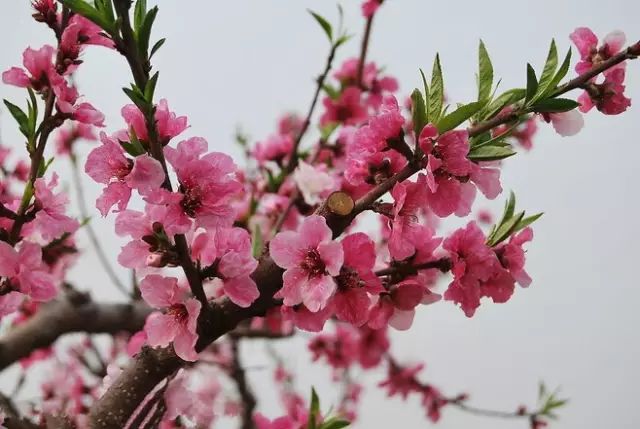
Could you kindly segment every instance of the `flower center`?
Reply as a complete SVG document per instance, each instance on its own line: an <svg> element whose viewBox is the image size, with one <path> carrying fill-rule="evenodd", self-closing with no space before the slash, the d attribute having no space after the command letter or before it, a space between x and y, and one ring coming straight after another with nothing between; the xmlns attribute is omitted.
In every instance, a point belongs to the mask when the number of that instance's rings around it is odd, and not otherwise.
<svg viewBox="0 0 640 429"><path fill-rule="evenodd" d="M188 312L186 306L183 304L174 304L168 308L166 313L174 318L177 322L182 323L186 323L188 316Z"/></svg>
<svg viewBox="0 0 640 429"><path fill-rule="evenodd" d="M181 186L180 190L184 196L180 204L186 214L191 217L195 217L198 210L202 205L202 199L198 187L189 187Z"/></svg>
<svg viewBox="0 0 640 429"><path fill-rule="evenodd" d="M336 277L336 282L339 290L345 291L347 290L359 288L364 286L364 282L360 278L360 277L356 271L352 269L347 267L343 267L338 277Z"/></svg>
<svg viewBox="0 0 640 429"><path fill-rule="evenodd" d="M308 273L309 278L318 277L324 275L326 272L326 268L325 264L320 255L317 249L309 249L306 255L303 259L300 264L301 268Z"/></svg>

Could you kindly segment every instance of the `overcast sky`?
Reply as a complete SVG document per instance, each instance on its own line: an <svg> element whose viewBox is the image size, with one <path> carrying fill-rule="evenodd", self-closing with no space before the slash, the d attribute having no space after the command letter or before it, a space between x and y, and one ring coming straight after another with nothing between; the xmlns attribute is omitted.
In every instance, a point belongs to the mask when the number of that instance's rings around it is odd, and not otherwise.
<svg viewBox="0 0 640 429"><path fill-rule="evenodd" d="M507 160L503 172L503 187L517 192L519 207L532 212L545 211L545 215L535 226L535 238L528 251L528 270L534 280L529 290L518 289L508 305L484 304L472 320L447 302L421 309L412 330L393 336L397 356L408 361L425 361L424 379L435 383L447 393L469 392L476 406L512 410L521 403L533 404L539 379L560 387L571 402L552 427L571 429L600 428L636 428L640 419L636 388L640 385L640 346L638 341L640 286L637 275L640 195L637 191L640 123L637 105L619 117L604 117L596 111L587 116L584 131L574 138L561 138L542 125L533 151ZM173 110L190 117L190 135L205 135L212 148L239 156L231 137L239 124L256 140L272 131L278 114L286 110L306 111L313 89L313 79L324 64L328 43L305 10L308 6L335 20L337 14L334 1L304 0L166 1L161 2L155 37L167 37L167 42L153 62L161 73L157 94L168 99ZM555 37L562 53L569 47L568 34L578 26L590 26L601 36L614 29L625 30L630 40L640 38L638 30L639 2L630 0L569 0L471 1L389 0L376 19L369 56L399 78L404 94L419 84L418 67L429 68L435 53L440 51L449 100L467 102L475 95L476 49L479 37L485 41L504 89L524 84L526 62L541 66L551 38ZM125 63L117 54L97 48L88 50L77 81L87 99L106 114L109 132L122 127L119 109L127 101L120 89L130 81ZM52 42L49 32L31 21L27 0L3 2L0 17L0 70L19 64L26 44L35 47ZM362 402L360 428L385 428L400 422L404 429L429 426L417 401L404 404L399 399L386 400L383 393L375 388ZM331 401L330 372L321 366L310 367L302 339L285 348L300 376L299 384L305 389L312 384L318 386L327 406ZM101 270L92 254L75 267L71 277L77 285L90 288L98 298L116 300L118 295L98 274ZM525 421L498 421L465 415L454 409L445 410L440 428L526 428ZM357 0L344 0L347 28L359 35L339 53L340 60L356 54L363 25ZM113 260L123 242L113 237L112 219L94 219L95 224ZM640 64L628 64L628 96L640 104ZM19 147L21 140L5 114L0 118L4 143ZM256 371L251 377L263 397L269 397L271 371ZM259 344L252 344L249 365L269 365ZM0 85L0 97L21 100L22 92ZM64 159L56 167L68 184L69 175ZM93 200L99 188L87 180L85 184ZM264 401L266 414L276 414L270 398ZM384 374L370 374L368 383L373 386Z"/></svg>

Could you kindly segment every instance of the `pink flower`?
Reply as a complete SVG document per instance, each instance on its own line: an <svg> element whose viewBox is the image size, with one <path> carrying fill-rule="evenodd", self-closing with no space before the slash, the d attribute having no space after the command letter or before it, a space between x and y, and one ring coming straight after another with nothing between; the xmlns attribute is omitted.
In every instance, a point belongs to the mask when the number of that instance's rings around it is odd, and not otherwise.
<svg viewBox="0 0 640 429"><path fill-rule="evenodd" d="M197 361L197 355L195 347L198 338L197 331L197 321L202 304L194 298L188 298L188 291L179 285L176 278L157 275L147 275L140 283L140 289L143 299L153 307L159 309L164 309L165 313L155 312L149 315L145 324L144 330L147 335L149 344L154 347L166 347L173 341L174 349L177 355L185 361Z"/></svg>
<svg viewBox="0 0 640 429"><path fill-rule="evenodd" d="M376 304L371 308L368 322L368 326L373 329L381 329L389 325L396 329L401 331L408 330L412 325L415 314L415 307L422 303L425 297L425 287L414 279L408 279L397 284L391 286L388 293L381 294Z"/></svg>
<svg viewBox="0 0 640 429"><path fill-rule="evenodd" d="M381 71L373 61L365 64L362 73L362 83L366 92L366 104L376 110L380 108L385 96L398 90L398 83L396 79L390 76L381 76ZM360 59L355 57L346 60L342 65L340 69L334 73L334 77L340 81L342 87L353 86L357 86L357 78Z"/></svg>
<svg viewBox="0 0 640 429"><path fill-rule="evenodd" d="M58 19L57 8L57 3L53 0L32 0L32 7L34 8L35 12L33 16L36 21L46 23L50 25L56 24Z"/></svg>
<svg viewBox="0 0 640 429"><path fill-rule="evenodd" d="M251 242L249 234L244 228L220 228L215 230L198 233L193 240L191 251L194 258L199 261L208 278L216 278L220 280L225 294L232 302L242 307L249 307L260 295L256 283L250 276L258 265L252 254Z"/></svg>
<svg viewBox="0 0 640 429"><path fill-rule="evenodd" d="M66 114L69 118L84 124L93 125L100 127L104 127L104 114L97 110L90 103L84 102L76 105L79 95L75 87L71 86L61 85L55 88L56 96L57 96L56 105L59 111Z"/></svg>
<svg viewBox="0 0 640 429"><path fill-rule="evenodd" d="M543 114L543 119L547 122L551 122L553 127L558 134L564 137L567 136L572 136L578 133L584 125L584 120L581 114L575 110L557 113L549 113Z"/></svg>
<svg viewBox="0 0 640 429"><path fill-rule="evenodd" d="M287 159L293 149L294 142L291 135L283 134L276 134L270 136L266 139L257 143L252 150L252 156L257 160L259 165L263 165L269 161L274 161L280 163Z"/></svg>
<svg viewBox="0 0 640 429"><path fill-rule="evenodd" d="M40 178L35 181L35 203L38 210L35 219L28 224L40 233L43 239L49 241L61 237L64 233L73 234L79 227L78 221L67 216L64 212L69 201L67 195L62 192L54 194L53 190L58 184L58 177L55 172L48 184L44 179Z"/></svg>
<svg viewBox="0 0 640 429"><path fill-rule="evenodd" d="M531 283L531 278L524 269L525 261L525 252L522 248L523 245L533 239L533 230L530 228L526 228L519 233L513 235L507 243L502 244L495 249L495 251L501 264L522 287L528 287Z"/></svg>
<svg viewBox="0 0 640 429"><path fill-rule="evenodd" d="M158 135L162 144L165 145L173 138L180 134L188 127L187 122L187 116L182 116L178 117L175 113L169 110L168 101L162 98L156 106L155 118ZM134 131L138 139L145 141L149 140L146 123L143 113L134 104L130 104L123 107L121 111L122 116L126 122Z"/></svg>
<svg viewBox="0 0 640 429"><path fill-rule="evenodd" d="M293 178L306 203L313 206L322 202L336 187L336 182L331 174L327 173L323 165L315 166L308 164L304 161L300 161L298 166L293 174Z"/></svg>
<svg viewBox="0 0 640 429"><path fill-rule="evenodd" d="M450 131L438 137L437 130L433 125L429 124L421 132L418 141L420 147L426 156L426 180L428 187L428 193L427 200L429 208L439 217L446 217L454 213L458 216L465 216L469 214L476 194L476 185L487 198L494 199L502 190L499 180L499 170L475 164L468 159L469 145L467 131Z"/></svg>
<svg viewBox="0 0 640 429"><path fill-rule="evenodd" d="M509 137L516 140L518 144L526 150L530 150L533 145L533 139L538 129L535 116L531 116L526 121L510 131ZM492 136L497 137L507 132L511 127L507 125L502 125L493 129Z"/></svg>
<svg viewBox="0 0 640 429"><path fill-rule="evenodd" d="M281 232L274 237L270 244L270 254L276 264L286 270L283 277L283 287L277 296L284 298L284 306L293 306L302 303L312 312L317 312L325 307L336 289L336 283L333 277L339 275L344 259L344 252L340 243L332 241L332 234L323 217L316 215L311 215L304 220L297 232L291 231Z"/></svg>
<svg viewBox="0 0 640 429"><path fill-rule="evenodd" d="M356 361L358 354L358 332L350 327L340 324L337 325L335 334L322 334L317 336L310 342L308 347L312 354L313 361L317 361L321 358L325 358L328 364L336 369L343 368L348 368Z"/></svg>
<svg viewBox="0 0 640 429"><path fill-rule="evenodd" d="M584 113L590 111L595 105L598 110L607 115L616 115L624 112L631 104L631 100L624 95L625 86L623 84L625 76L625 68L617 68L606 73L604 82L601 84L590 84L587 89L578 99L581 105L578 109Z"/></svg>
<svg viewBox="0 0 640 429"><path fill-rule="evenodd" d="M365 18L371 18L375 13L380 6L382 2L381 0L365 0L362 5L362 13Z"/></svg>
<svg viewBox="0 0 640 429"><path fill-rule="evenodd" d="M387 388L389 397L394 396L399 394L405 400L409 394L413 392L422 392L422 386L415 376L424 369L424 364L417 364L411 367L401 367L391 361L389 367L387 379L380 383L379 382L379 387Z"/></svg>
<svg viewBox="0 0 640 429"><path fill-rule="evenodd" d="M296 429L296 422L292 418L288 416L284 416L271 420L267 418L260 413L256 413L253 418L257 429Z"/></svg>
<svg viewBox="0 0 640 429"><path fill-rule="evenodd" d="M620 52L626 40L625 34L620 31L615 31L610 33L605 37L603 45L598 48L598 38L589 28L583 27L579 27L569 36L577 47L581 57L581 61L576 66L576 72L581 74L600 64L619 52ZM610 71L625 67L624 63L622 63L609 70Z"/></svg>
<svg viewBox="0 0 640 429"><path fill-rule="evenodd" d="M373 271L376 259L375 244L365 233L355 233L346 236L341 242L344 255L344 262L339 275L335 278L337 285L337 289L332 301L333 307L338 319L360 327L367 321L371 299L370 295L376 295L384 291L380 281Z"/></svg>
<svg viewBox="0 0 640 429"><path fill-rule="evenodd" d="M56 149L56 153L59 155L67 155L71 154L74 143L78 140L83 139L89 141L96 141L97 139L92 126L77 122L71 122L69 126L60 129L57 134L55 139Z"/></svg>
<svg viewBox="0 0 640 429"><path fill-rule="evenodd" d="M161 267L168 265L178 265L177 256L173 247L173 235L186 233L191 228L191 221L183 215L176 205L147 203L144 213L132 210L121 211L116 218L115 231L120 236L130 236L133 240L124 246L118 257L118 262L127 268L138 269L148 266Z"/></svg>
<svg viewBox="0 0 640 429"><path fill-rule="evenodd" d="M323 104L326 109L320 120L320 124L324 126L329 124L336 123L347 125L355 125L361 123L366 119L367 115L366 109L361 102L361 90L355 87L347 87L337 99L333 99L329 97L324 98Z"/></svg>
<svg viewBox="0 0 640 429"><path fill-rule="evenodd" d="M6 242L0 241L0 277L6 278L12 288L30 296L34 301L48 301L55 297L57 290L52 278L42 260L42 251L39 245L25 241L21 242L17 251Z"/></svg>
<svg viewBox="0 0 640 429"><path fill-rule="evenodd" d="M453 265L452 271L454 278L444 295L445 299L453 301L461 306L467 316L471 317L480 303L481 292L480 287L481 283L486 281L492 276L496 262L495 253L485 244L485 236L475 222L469 222L466 227L457 230L443 242L443 248L448 251Z"/></svg>
<svg viewBox="0 0 640 429"><path fill-rule="evenodd" d="M132 189L138 190L142 195L160 187L164 181L164 172L159 162L147 155L137 156L133 162L126 157L123 148L116 142L105 134L101 132L100 137L102 145L92 150L88 156L85 166L85 172L97 182L107 185L96 202L97 207L103 216L107 215L113 205L117 204L120 211L125 209L130 198Z"/></svg>
<svg viewBox="0 0 640 429"><path fill-rule="evenodd" d="M58 60L58 71L62 74L68 74L73 72L82 61L78 60L82 49L83 45L101 45L109 48L113 48L114 44L112 40L104 36L103 30L97 25L80 15L77 14L72 16L67 27L64 29L59 46Z"/></svg>
<svg viewBox="0 0 640 429"><path fill-rule="evenodd" d="M318 332L322 331L327 320L333 316L333 308L329 305L315 312L310 311L306 306L298 306L290 307L285 305L280 307L282 316L284 320L291 323L298 328L310 332Z"/></svg>
<svg viewBox="0 0 640 429"><path fill-rule="evenodd" d="M212 152L205 155L208 144L204 139L195 137L179 143L176 149L169 147L165 147L165 156L176 172L179 180L182 197L180 204L185 214L196 220L197 225L207 227L230 226L235 218L235 211L229 204L231 200L242 189L242 185L236 178L236 166L230 157L222 153Z"/></svg>
<svg viewBox="0 0 640 429"><path fill-rule="evenodd" d="M9 314L13 313L18 310L24 299L24 295L18 292L13 291L6 294L0 296L0 320L5 316Z"/></svg>
<svg viewBox="0 0 640 429"><path fill-rule="evenodd" d="M23 65L29 73L29 75L22 69L17 67L13 67L3 73L2 77L3 83L24 88L30 87L39 92L49 89L67 85L64 80L56 71L52 60L56 50L47 44L38 50L34 50L28 47L23 54Z"/></svg>
<svg viewBox="0 0 640 429"><path fill-rule="evenodd" d="M390 253L393 258L397 260L402 260L412 256L415 251L414 236L416 230L419 226L418 219L419 210L426 204L426 187L424 175L420 175L416 183L408 181L396 183L390 194L394 199L392 212L391 231L388 244Z"/></svg>

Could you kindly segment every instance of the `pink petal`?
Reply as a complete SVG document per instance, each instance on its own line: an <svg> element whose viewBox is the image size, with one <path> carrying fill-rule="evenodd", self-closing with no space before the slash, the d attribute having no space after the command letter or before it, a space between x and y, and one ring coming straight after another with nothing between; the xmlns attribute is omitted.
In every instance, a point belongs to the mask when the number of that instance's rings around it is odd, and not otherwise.
<svg viewBox="0 0 640 429"><path fill-rule="evenodd" d="M150 254L149 245L141 240L134 240L123 246L117 259L119 264L127 268L136 269L147 267L146 261Z"/></svg>
<svg viewBox="0 0 640 429"><path fill-rule="evenodd" d="M415 314L415 310L407 311L398 310L396 309L393 314L389 321L389 325L397 330L402 331L408 330L412 325Z"/></svg>
<svg viewBox="0 0 640 429"><path fill-rule="evenodd" d="M117 205L119 211L124 210L127 206L131 196L131 188L125 184L120 182L113 182L103 189L103 192L96 201L96 206L103 216L107 216L114 205Z"/></svg>
<svg viewBox="0 0 640 429"><path fill-rule="evenodd" d="M626 38L625 33L619 30L616 30L606 35L603 42L608 46L609 55L613 55L618 53L623 47L626 42Z"/></svg>
<svg viewBox="0 0 640 429"><path fill-rule="evenodd" d="M254 280L247 276L248 277L238 277L227 280L224 281L224 291L231 301L243 308L249 307L260 295L259 291Z"/></svg>
<svg viewBox="0 0 640 429"><path fill-rule="evenodd" d="M143 155L135 158L133 169L131 171L125 178L126 183L133 189L137 189L142 193L147 193L160 187L164 183L165 175L162 166L158 161L148 155Z"/></svg>
<svg viewBox="0 0 640 429"><path fill-rule="evenodd" d="M326 307L329 300L333 294L336 288L336 284L333 278L327 275L309 279L301 285L302 300L306 307L312 312L316 312Z"/></svg>
<svg viewBox="0 0 640 429"><path fill-rule="evenodd" d="M178 295L180 291L177 283L177 279L173 277L166 277L154 274L149 274L140 282L139 286L143 299L150 305L156 308L162 308L170 306L180 301Z"/></svg>
<svg viewBox="0 0 640 429"><path fill-rule="evenodd" d="M30 80L26 73L25 73L23 69L17 67L13 67L6 71L2 73L2 80L4 84L25 88L30 86Z"/></svg>
<svg viewBox="0 0 640 429"><path fill-rule="evenodd" d="M359 232L348 235L341 241L344 254L344 265L359 270L371 270L375 264L376 258L375 244L367 234Z"/></svg>
<svg viewBox="0 0 640 429"><path fill-rule="evenodd" d="M4 241L0 241L0 277L11 277L15 276L18 272L18 254L13 247Z"/></svg>
<svg viewBox="0 0 640 429"><path fill-rule="evenodd" d="M165 347L169 345L172 340L176 337L179 327L173 317L157 312L153 312L147 317L144 329L147 336L147 341L150 346L155 347Z"/></svg>
<svg viewBox="0 0 640 429"><path fill-rule="evenodd" d="M339 242L332 241L327 243L322 243L318 245L318 251L322 259L325 264L327 272L333 276L338 275L343 264L344 258L344 254L342 246Z"/></svg>
<svg viewBox="0 0 640 429"><path fill-rule="evenodd" d="M269 245L270 255L276 264L282 268L288 269L297 265L303 257L303 251L304 247L299 234L293 231L285 231L277 234L271 241Z"/></svg>
<svg viewBox="0 0 640 429"><path fill-rule="evenodd" d="M284 272L283 279L283 288L278 292L278 296L283 298L285 306L293 306L302 303L302 284L307 281L307 273L299 267L293 267Z"/></svg>
<svg viewBox="0 0 640 429"><path fill-rule="evenodd" d="M324 217L317 215L311 215L305 219L299 229L300 241L303 248L316 248L322 242L326 242L330 241L332 237L332 233L330 229L326 224L326 221Z"/></svg>
<svg viewBox="0 0 640 429"><path fill-rule="evenodd" d="M369 316L369 309L371 302L371 300L366 292L360 289L354 289L343 292L336 293L334 300L334 306L337 317L344 322L350 323L356 326L361 326L366 322Z"/></svg>
<svg viewBox="0 0 640 429"><path fill-rule="evenodd" d="M584 127L584 120L581 114L575 110L566 112L550 114L552 124L557 133L564 137L567 136L572 136L578 133Z"/></svg>
<svg viewBox="0 0 640 429"><path fill-rule="evenodd" d="M580 27L575 30L570 34L570 38L574 43L578 49L583 60L584 59L589 58L593 50L597 48L598 40L597 36L588 28L584 27Z"/></svg>
<svg viewBox="0 0 640 429"><path fill-rule="evenodd" d="M4 316L12 313L16 311L20 306L25 296L21 293L13 291L7 294L0 297L0 319Z"/></svg>

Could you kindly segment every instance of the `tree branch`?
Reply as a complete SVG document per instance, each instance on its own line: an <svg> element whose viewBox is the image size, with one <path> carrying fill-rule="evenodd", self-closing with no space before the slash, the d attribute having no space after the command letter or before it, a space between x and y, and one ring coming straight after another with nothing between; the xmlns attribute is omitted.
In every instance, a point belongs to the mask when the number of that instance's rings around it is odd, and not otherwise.
<svg viewBox="0 0 640 429"><path fill-rule="evenodd" d="M242 402L241 429L254 429L255 427L253 420L253 413L257 403L256 399L246 377L245 371L241 364L239 339L233 336L231 340L232 366L230 373L230 377L234 380L235 383Z"/></svg>
<svg viewBox="0 0 640 429"><path fill-rule="evenodd" d="M130 332L137 332L143 328L146 317L152 310L143 302L137 302L129 304L101 304L85 299L84 303L68 299L60 299L43 305L41 309L30 319L10 329L0 340L0 370L27 356L37 349L50 346L61 336L68 333L80 332L89 333L107 333L112 334L123 331Z"/></svg>

